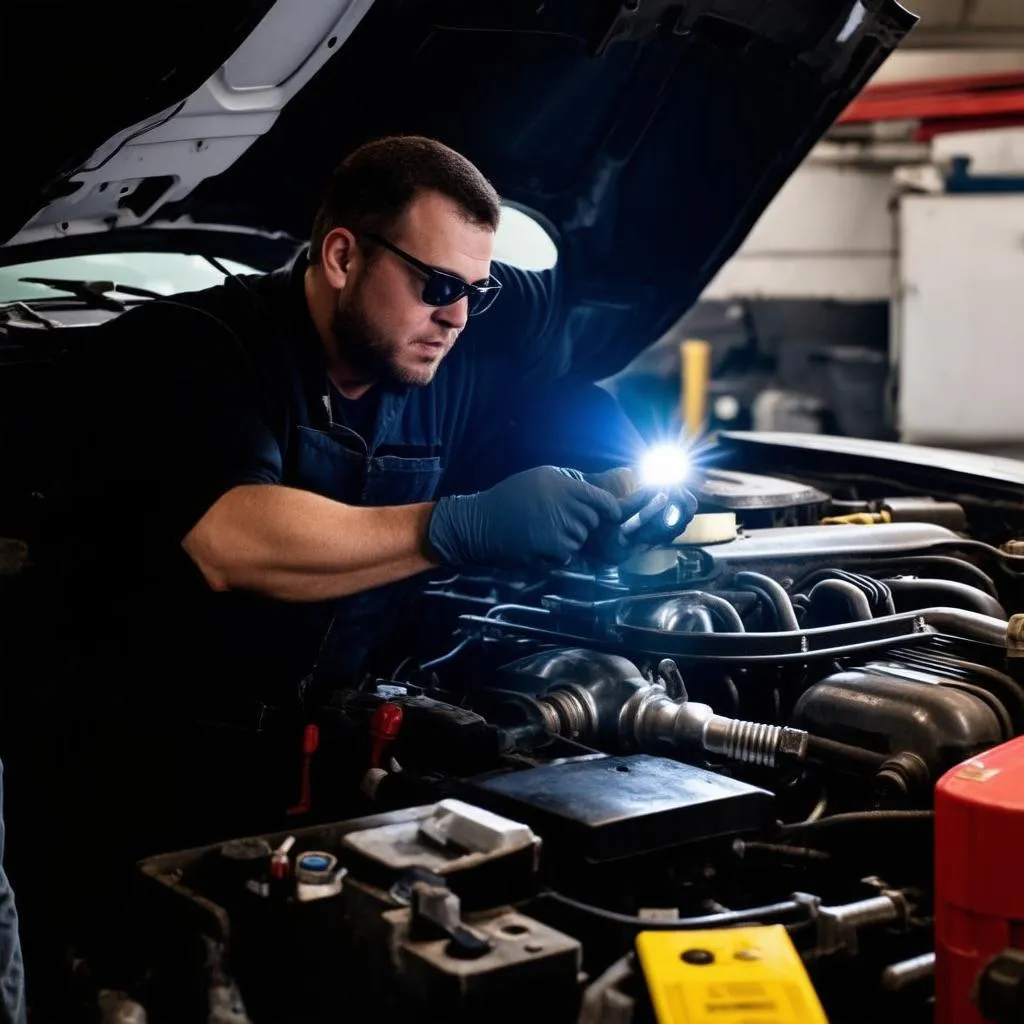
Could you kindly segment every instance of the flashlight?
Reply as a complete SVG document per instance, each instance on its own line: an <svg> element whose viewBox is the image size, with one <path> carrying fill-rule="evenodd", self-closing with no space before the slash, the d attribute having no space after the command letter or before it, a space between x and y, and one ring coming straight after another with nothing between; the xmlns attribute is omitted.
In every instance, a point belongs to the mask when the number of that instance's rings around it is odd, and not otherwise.
<svg viewBox="0 0 1024 1024"><path fill-rule="evenodd" d="M676 444L661 444L652 447L644 454L639 467L642 484L649 487L670 488L682 484L687 478L691 469L691 462L687 450Z"/></svg>
<svg viewBox="0 0 1024 1024"><path fill-rule="evenodd" d="M627 537L635 533L647 524L657 519L659 528L670 530L678 526L682 518L682 509L677 503L670 501L669 496L663 492L658 492L651 501L622 524L621 531Z"/></svg>

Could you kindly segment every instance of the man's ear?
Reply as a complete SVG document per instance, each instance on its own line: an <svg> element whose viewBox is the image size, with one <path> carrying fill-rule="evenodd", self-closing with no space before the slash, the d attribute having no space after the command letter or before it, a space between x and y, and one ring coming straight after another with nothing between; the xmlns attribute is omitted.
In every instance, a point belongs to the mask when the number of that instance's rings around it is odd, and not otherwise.
<svg viewBox="0 0 1024 1024"><path fill-rule="evenodd" d="M339 227L332 230L325 236L321 250L321 266L325 278L332 288L342 290L352 273L355 264L358 260L358 246L354 235L346 228Z"/></svg>

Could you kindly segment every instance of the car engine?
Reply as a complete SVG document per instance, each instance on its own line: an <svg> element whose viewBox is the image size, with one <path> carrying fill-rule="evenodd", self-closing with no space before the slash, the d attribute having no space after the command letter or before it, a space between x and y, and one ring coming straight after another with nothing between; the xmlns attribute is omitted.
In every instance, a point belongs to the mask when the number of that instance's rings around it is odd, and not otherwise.
<svg viewBox="0 0 1024 1024"><path fill-rule="evenodd" d="M302 742L300 797L291 828L149 858L140 865L149 979L137 995L154 1019L203 1019L220 1005L251 1021L322 1019L345 989L350 1019L398 1019L415 1012L457 1020L641 1021L646 1020L1008 1020L1005 985L984 965L1010 943L1006 921L976 944L943 941L956 870L936 853L938 785L964 768L984 774L987 753L1024 763L1021 637L1021 567L1014 504L944 487L927 494L885 478L835 472L824 464L801 478L714 467L702 473L699 516L676 542L643 552L614 571L572 566L531 576L489 572L436 575L419 592L401 629L416 651L358 689L331 694L308 717ZM327 811L345 778L355 815L338 822ZM956 975L964 989L941 994L941 979ZM987 850L976 847L970 871L983 871Z"/></svg>

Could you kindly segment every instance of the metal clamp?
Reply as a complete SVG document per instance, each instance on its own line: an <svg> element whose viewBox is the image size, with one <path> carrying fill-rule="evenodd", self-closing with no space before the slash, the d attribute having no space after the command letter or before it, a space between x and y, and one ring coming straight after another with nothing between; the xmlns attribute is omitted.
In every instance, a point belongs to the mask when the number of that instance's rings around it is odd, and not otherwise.
<svg viewBox="0 0 1024 1024"><path fill-rule="evenodd" d="M791 898L807 907L809 918L817 928L815 945L808 955L812 957L822 957L841 952L857 955L860 929L885 924L898 923L903 929L907 926L911 909L905 897L901 892L893 890L883 890L880 895L849 903L833 906L823 906L819 897L805 893L794 893Z"/></svg>

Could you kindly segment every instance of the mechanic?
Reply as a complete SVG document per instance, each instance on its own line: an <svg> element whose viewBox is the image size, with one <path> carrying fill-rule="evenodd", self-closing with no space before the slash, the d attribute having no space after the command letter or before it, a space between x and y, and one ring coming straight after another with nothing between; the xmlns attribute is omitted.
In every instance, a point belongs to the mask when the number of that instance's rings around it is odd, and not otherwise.
<svg viewBox="0 0 1024 1024"><path fill-rule="evenodd" d="M18 915L13 891L3 863L4 854L3 779L3 767L0 763L0 1024L25 1024L27 1016L24 969Z"/></svg>
<svg viewBox="0 0 1024 1024"><path fill-rule="evenodd" d="M103 327L99 378L91 387L85 421L107 423L88 464L98 495L117 480L117 520L105 517L96 537L113 526L132 584L123 594L122 615L144 604L154 622L153 594L162 594L161 618L178 638L205 635L239 671L238 651L249 651L253 668L307 684L311 667L354 680L396 608L401 582L434 567L565 565L578 556L616 564L632 550L619 525L651 497L633 489L628 472L614 468L635 461L642 440L607 393L565 377L571 358L557 273L529 273L491 262L501 205L493 187L470 161L433 139L406 136L381 139L354 151L337 169L314 222L310 246L279 272L230 279L213 289L140 305ZM184 608L203 614L182 620ZM685 496L687 519L696 504Z"/></svg>

